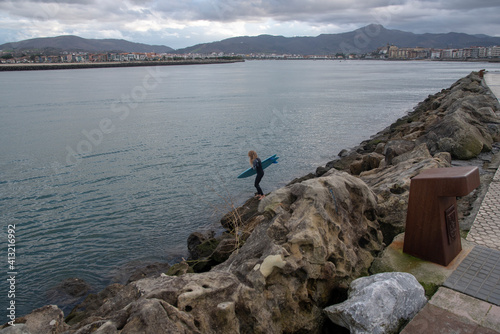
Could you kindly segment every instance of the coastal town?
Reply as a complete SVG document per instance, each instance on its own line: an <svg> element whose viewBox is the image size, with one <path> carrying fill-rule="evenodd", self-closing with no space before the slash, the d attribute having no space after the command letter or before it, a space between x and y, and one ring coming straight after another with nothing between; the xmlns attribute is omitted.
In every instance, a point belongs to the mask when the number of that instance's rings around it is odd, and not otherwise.
<svg viewBox="0 0 500 334"><path fill-rule="evenodd" d="M385 59L401 59L405 60L410 59L433 59L442 60L450 59L457 60L480 59L489 59L500 58L500 46L484 47L478 46L460 49L436 49L416 47L417 48L398 48L397 46L387 45L387 46L379 48L376 52L372 53L371 57Z"/></svg>
<svg viewBox="0 0 500 334"><path fill-rule="evenodd" d="M452 48L444 49L438 49L418 47L411 48L387 45L369 53L364 54L348 53L340 53L325 55L282 54L272 53L256 53L242 54L215 52L206 54L198 53L177 54L173 53L147 53L129 52L125 53L115 52L97 53L64 51L57 54L46 55L36 50L26 51L21 55L16 55L8 50L0 50L0 64L9 64L50 63L94 63L117 62L133 62L190 60L199 59L330 59L334 60L357 59L402 60L442 60L465 61L500 61L500 46L483 47L479 46L457 49Z"/></svg>
<svg viewBox="0 0 500 334"><path fill-rule="evenodd" d="M238 56L213 53L208 55L196 54L185 54L181 55L177 54L139 53L140 52L126 53L111 52L105 53L73 52L65 51L58 55L28 54L32 52L26 52L21 56L13 56L7 52L0 51L0 63L4 64L43 63L93 63L116 62L134 62L157 61L171 61L197 59L235 58Z"/></svg>

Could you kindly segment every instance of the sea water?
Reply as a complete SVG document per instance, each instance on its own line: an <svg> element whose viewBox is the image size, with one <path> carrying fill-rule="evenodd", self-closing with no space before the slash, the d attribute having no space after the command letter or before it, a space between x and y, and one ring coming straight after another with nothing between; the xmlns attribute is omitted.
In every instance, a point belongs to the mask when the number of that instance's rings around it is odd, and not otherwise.
<svg viewBox="0 0 500 334"><path fill-rule="evenodd" d="M237 175L249 167L247 152L254 149L262 159L274 154L279 156L279 163L268 168L261 184L264 192L270 192L334 159L340 150L357 145L404 115L430 94L436 93L475 69L500 70L500 64L477 63L353 61L249 61L231 64L14 72L0 72L0 198L1 232L0 309L9 314L8 308L15 304L16 317L49 303L63 303L66 314L76 299L67 301L53 290L65 278L77 277L87 282L95 293L114 281L124 283L133 268L153 262L173 262L187 256L186 239L191 232L216 227L218 219L234 205L239 205L254 194L253 178L237 179ZM1 324L10 320L5 316Z"/></svg>

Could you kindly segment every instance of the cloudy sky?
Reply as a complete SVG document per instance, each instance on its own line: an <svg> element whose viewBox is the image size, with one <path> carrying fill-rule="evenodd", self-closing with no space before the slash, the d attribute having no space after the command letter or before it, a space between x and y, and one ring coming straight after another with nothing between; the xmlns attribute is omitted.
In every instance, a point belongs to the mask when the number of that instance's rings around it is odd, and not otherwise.
<svg viewBox="0 0 500 334"><path fill-rule="evenodd" d="M421 33L430 32L436 33L459 32L500 36L500 1L496 0L174 0L0 0L0 44L9 42L38 37L50 37L69 34L87 38L119 38L141 43L167 45L175 49L236 36L252 36L263 34L290 36L316 36L322 33L338 33L350 31L372 23L381 24L387 28Z"/></svg>

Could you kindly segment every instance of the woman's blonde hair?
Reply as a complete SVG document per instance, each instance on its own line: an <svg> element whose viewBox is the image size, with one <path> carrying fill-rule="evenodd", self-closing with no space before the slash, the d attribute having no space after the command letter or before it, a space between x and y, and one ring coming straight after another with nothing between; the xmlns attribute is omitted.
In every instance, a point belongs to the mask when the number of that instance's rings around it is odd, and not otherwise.
<svg viewBox="0 0 500 334"><path fill-rule="evenodd" d="M248 155L250 159L250 163L252 166L254 161L257 157L258 159L258 156L256 152L252 150L251 149L248 153Z"/></svg>

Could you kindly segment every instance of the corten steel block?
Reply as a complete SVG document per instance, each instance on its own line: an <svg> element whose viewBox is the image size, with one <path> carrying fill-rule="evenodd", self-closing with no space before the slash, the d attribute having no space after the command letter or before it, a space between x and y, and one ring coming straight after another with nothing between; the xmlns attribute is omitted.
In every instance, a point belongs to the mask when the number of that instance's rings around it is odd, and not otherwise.
<svg viewBox="0 0 500 334"><path fill-rule="evenodd" d="M449 168L439 168L423 170L420 174L411 179L403 252L431 262L446 266L461 252L460 230L457 217L457 208L456 197L467 195L480 185L479 172L478 167L453 167Z"/></svg>

